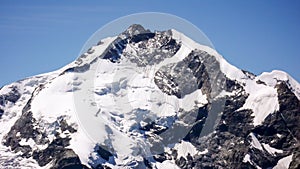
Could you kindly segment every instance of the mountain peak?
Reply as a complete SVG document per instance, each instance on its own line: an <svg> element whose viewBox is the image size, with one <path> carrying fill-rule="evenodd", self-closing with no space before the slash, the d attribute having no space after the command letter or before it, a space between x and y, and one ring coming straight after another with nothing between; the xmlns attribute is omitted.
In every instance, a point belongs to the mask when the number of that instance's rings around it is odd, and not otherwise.
<svg viewBox="0 0 300 169"><path fill-rule="evenodd" d="M142 25L138 24L134 24L130 25L123 33L120 34L126 37L132 36L134 35L147 33L151 33L152 32L148 29L146 30Z"/></svg>
<svg viewBox="0 0 300 169"><path fill-rule="evenodd" d="M106 38L90 49L75 61L59 70L13 83L0 89L0 168L11 168L15 166L22 168L163 168L277 168L284 165L291 168L297 168L299 162L300 112L299 91L300 84L282 71L275 71L255 76L228 63L216 50L198 43L177 30L151 32L138 24L133 24L118 36Z"/></svg>

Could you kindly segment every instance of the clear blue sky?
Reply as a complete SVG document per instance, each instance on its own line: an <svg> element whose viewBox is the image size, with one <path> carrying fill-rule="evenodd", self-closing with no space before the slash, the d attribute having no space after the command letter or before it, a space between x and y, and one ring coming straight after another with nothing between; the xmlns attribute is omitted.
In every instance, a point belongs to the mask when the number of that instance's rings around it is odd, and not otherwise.
<svg viewBox="0 0 300 169"><path fill-rule="evenodd" d="M191 22L201 29L209 38L219 52L233 65L257 74L275 69L284 70L300 82L300 73L299 69L300 59L300 1L293 0L289 1L260 1L217 1L213 0L201 1L197 0L187 1L160 1L156 0L150 1L135 1L131 0L125 1L112 0L108 1L90 1L66 0L62 2L58 0L46 1L34 0L14 0L10 1L0 1L0 86L30 76L58 69L75 59L86 41L93 33L105 24L124 15L140 12L163 12L179 16Z"/></svg>

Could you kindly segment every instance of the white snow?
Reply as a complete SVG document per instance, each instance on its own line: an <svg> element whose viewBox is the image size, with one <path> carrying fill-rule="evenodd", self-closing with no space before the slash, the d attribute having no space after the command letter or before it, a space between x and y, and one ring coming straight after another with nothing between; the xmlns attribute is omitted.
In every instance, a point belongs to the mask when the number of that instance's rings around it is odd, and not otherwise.
<svg viewBox="0 0 300 169"><path fill-rule="evenodd" d="M83 164L88 165L88 158L90 154L93 150L95 143L86 133L85 129L80 126L80 121L78 121L76 112L79 108L74 106L74 94L72 91L74 83L74 79L81 77L85 82L84 76L87 74L82 74L77 76L73 73L67 73L62 76L60 76L54 79L49 83L45 84L44 88L41 92L37 93L32 103L32 110L34 118L39 120L43 120L47 123L44 125L50 124L56 121L58 117L62 116L66 117L67 123L70 125L75 124L79 124L77 130L79 130L70 137L72 137L69 147L73 149L76 154L78 154L80 159ZM89 54L84 58L80 58L84 61L81 64L89 63L102 53L106 48L115 38L108 38L103 40L104 44L97 46L93 47L94 53ZM105 124L101 123L96 126L97 132L99 131L105 131L104 125ZM61 72L66 69L75 65L75 62L74 62L60 69L60 73ZM48 130L49 134L48 136L50 139L55 137L50 134L52 132L51 127ZM102 137L101 134L102 141L106 138L106 134L102 132ZM84 90L85 91L76 91L79 92L88 92ZM84 97L82 101L87 101ZM84 107L88 113L89 110ZM87 119L90 120L96 120L94 119ZM84 86L81 88L84 89ZM92 113L94 111L90 111Z"/></svg>
<svg viewBox="0 0 300 169"><path fill-rule="evenodd" d="M208 149L205 149L205 150L197 153L197 154L202 155L208 153Z"/></svg>
<svg viewBox="0 0 300 169"><path fill-rule="evenodd" d="M252 81L248 81L246 85L246 92L250 94L249 95L245 103L241 109L240 107L240 110L245 109L250 109L253 111L254 121L253 119L254 126L260 125L269 114L274 113L274 112L279 110L279 106L277 94L277 90L275 88L267 86L260 84L256 84L256 83Z"/></svg>
<svg viewBox="0 0 300 169"><path fill-rule="evenodd" d="M243 162L246 163L247 162L251 163L250 156L249 154L246 154L244 158L243 157Z"/></svg>
<svg viewBox="0 0 300 169"><path fill-rule="evenodd" d="M290 164L292 161L293 154L291 155L290 155L279 160L277 164L275 165L273 169L288 169Z"/></svg>
<svg viewBox="0 0 300 169"><path fill-rule="evenodd" d="M180 99L180 107L184 109L185 111L189 111L195 108L196 107L201 107L208 103L206 95L203 95L201 90L197 90L192 93L184 96L184 98Z"/></svg>
<svg viewBox="0 0 300 169"><path fill-rule="evenodd" d="M157 169L180 169L175 163L169 160L166 160L161 163L157 162L155 163L155 167L157 167Z"/></svg>
<svg viewBox="0 0 300 169"><path fill-rule="evenodd" d="M271 72L265 72L260 75L255 79L260 80L264 82L269 86L275 87L278 81L286 81L290 86L292 90L299 100L300 100L300 84L298 82L285 72L278 70L274 70Z"/></svg>
<svg viewBox="0 0 300 169"><path fill-rule="evenodd" d="M270 154L275 155L277 154L275 153L283 153L283 150L280 150L272 147L268 144L262 143L263 146Z"/></svg>
<svg viewBox="0 0 300 169"><path fill-rule="evenodd" d="M182 141L180 142L182 143L179 143L175 144L174 150L175 149L176 149L178 154L178 158L180 158L182 155L182 157L186 157L189 153L191 156L195 156L193 155L197 154L197 150L190 142Z"/></svg>
<svg viewBox="0 0 300 169"><path fill-rule="evenodd" d="M67 147L70 148L78 155L80 159L83 164L88 165L89 160L88 158L90 154L93 150L95 146L95 143L90 139L88 135L87 136L81 127L80 129L79 127L78 132L74 133L74 135L72 135L72 139L70 141L70 145Z"/></svg>
<svg viewBox="0 0 300 169"><path fill-rule="evenodd" d="M23 146L26 145L30 145L28 146L33 147L35 144L34 140L31 138L30 138L27 140L23 138L22 138L20 142L18 143Z"/></svg>
<svg viewBox="0 0 300 169"><path fill-rule="evenodd" d="M261 144L254 134L252 133L250 133L250 135L252 139L251 145L257 149L261 150L262 152L263 150L262 145Z"/></svg>

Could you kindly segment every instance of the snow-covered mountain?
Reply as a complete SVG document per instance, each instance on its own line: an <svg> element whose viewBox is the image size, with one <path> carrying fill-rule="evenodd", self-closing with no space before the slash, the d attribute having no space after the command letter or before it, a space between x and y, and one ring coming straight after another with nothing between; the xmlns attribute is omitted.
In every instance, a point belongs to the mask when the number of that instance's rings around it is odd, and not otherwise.
<svg viewBox="0 0 300 169"><path fill-rule="evenodd" d="M197 43L176 30L151 32L140 25L133 25L119 35L102 40L70 64L56 71L28 78L2 87L0 91L0 168L159 168L300 168L300 84L284 72L277 70L257 76L249 72L241 70L231 65L215 50Z"/></svg>

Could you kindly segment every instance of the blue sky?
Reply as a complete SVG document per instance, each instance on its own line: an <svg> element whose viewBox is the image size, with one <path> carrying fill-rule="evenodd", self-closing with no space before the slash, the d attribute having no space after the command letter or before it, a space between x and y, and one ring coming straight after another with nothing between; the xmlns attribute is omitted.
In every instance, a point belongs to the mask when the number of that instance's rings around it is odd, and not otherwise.
<svg viewBox="0 0 300 169"><path fill-rule="evenodd" d="M189 1L160 1L156 0L150 1L135 1L131 0L125 1L90 1L66 0L62 1L54 0L50 1L28 0L24 1L18 0L0 1L0 86L7 84L26 77L55 70L67 64L76 58L87 39L102 26L115 19L130 14L142 12L161 12L176 15L189 21L201 29L213 43L218 52L222 54L228 62L240 68L257 74L275 69L286 71L299 82L300 80L299 64L300 60L300 2L295 0L287 1L218 1L214 0L206 1L193 0Z"/></svg>

